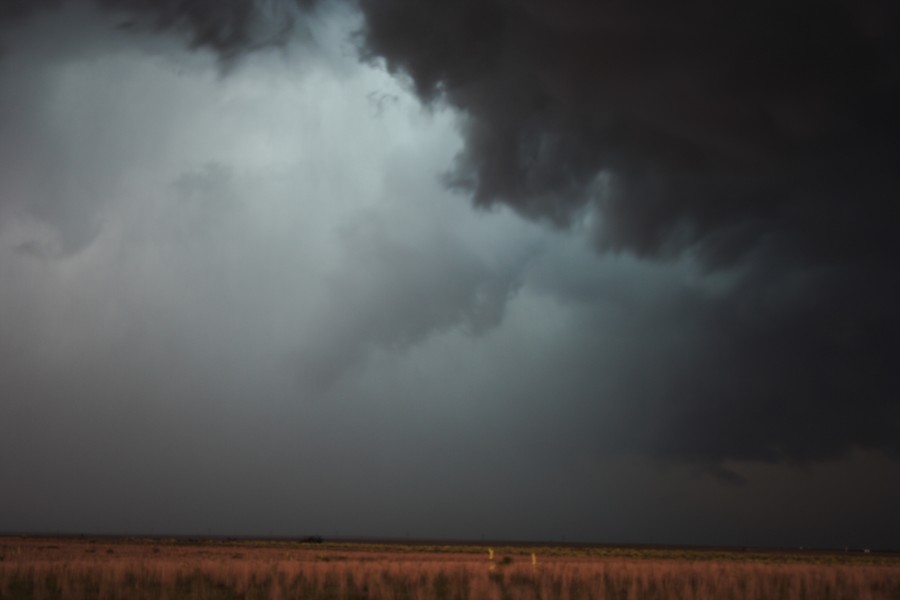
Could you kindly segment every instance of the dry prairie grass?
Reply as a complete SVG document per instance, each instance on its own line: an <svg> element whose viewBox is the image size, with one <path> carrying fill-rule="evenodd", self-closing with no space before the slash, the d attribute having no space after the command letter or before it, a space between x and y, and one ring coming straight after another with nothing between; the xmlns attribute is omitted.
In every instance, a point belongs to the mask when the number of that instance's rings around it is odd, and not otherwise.
<svg viewBox="0 0 900 600"><path fill-rule="evenodd" d="M294 544L185 544L171 543L7 538L0 541L0 599L79 600L86 598L117 599L216 600L220 599L387 600L594 600L731 599L764 600L900 600L900 561L893 559L877 564L835 564L714 559L702 560L614 557L537 555L537 564L533 566L530 555L513 557L499 550L493 563L484 548L482 553L387 551L349 545L320 547Z"/></svg>

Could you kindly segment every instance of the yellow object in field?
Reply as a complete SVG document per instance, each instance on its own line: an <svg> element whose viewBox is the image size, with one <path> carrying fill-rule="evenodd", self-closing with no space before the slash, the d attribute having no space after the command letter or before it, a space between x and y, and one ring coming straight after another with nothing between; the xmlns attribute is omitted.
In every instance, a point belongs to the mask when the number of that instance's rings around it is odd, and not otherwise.
<svg viewBox="0 0 900 600"><path fill-rule="evenodd" d="M533 567L535 567L537 563L536 553L532 551L531 556L531 560Z"/></svg>
<svg viewBox="0 0 900 600"><path fill-rule="evenodd" d="M494 556L494 552L493 548L488 548L489 558L489 560L493 560Z"/></svg>

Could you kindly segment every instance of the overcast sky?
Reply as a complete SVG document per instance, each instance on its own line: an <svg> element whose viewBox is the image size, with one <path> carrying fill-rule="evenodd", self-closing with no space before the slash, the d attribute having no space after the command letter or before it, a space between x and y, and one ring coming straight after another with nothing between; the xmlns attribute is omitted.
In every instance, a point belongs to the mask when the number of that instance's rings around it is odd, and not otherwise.
<svg viewBox="0 0 900 600"><path fill-rule="evenodd" d="M343 0L323 1L12 0L0 11L0 531L559 540L618 543L894 547L900 537L900 291L895 206L900 194L900 19L891 0L811 2L666 2Z"/></svg>

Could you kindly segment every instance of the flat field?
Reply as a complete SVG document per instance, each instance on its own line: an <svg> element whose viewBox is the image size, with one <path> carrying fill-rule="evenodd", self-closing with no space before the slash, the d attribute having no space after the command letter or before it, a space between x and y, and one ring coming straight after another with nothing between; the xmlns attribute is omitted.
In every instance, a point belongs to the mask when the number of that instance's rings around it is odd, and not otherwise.
<svg viewBox="0 0 900 600"><path fill-rule="evenodd" d="M423 545L355 543L305 543L290 541L0 537L0 599L200 599L457 600L527 600L610 599L633 600L679 599L828 600L900 600L900 556L854 553L746 551L646 548L519 546L493 547L492 559L487 545Z"/></svg>

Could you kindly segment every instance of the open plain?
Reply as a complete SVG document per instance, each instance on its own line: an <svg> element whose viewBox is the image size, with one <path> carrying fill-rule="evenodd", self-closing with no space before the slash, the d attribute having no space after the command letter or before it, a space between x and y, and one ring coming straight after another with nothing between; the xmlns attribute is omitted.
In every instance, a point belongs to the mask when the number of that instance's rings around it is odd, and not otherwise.
<svg viewBox="0 0 900 600"><path fill-rule="evenodd" d="M128 599L208 600L219 599L440 600L609 600L716 599L791 600L892 600L900 598L900 556L858 552L776 551L628 547L444 545L330 542L316 543L283 540L120 538L58 538L0 537L0 599Z"/></svg>

